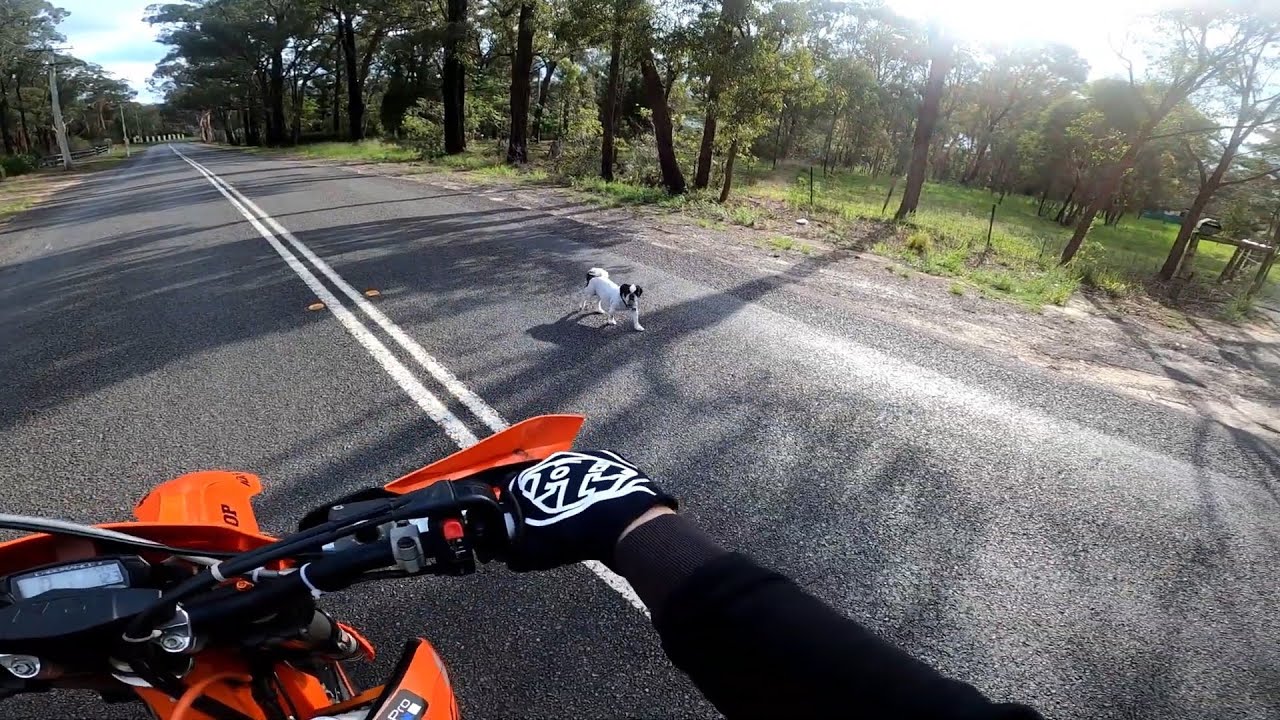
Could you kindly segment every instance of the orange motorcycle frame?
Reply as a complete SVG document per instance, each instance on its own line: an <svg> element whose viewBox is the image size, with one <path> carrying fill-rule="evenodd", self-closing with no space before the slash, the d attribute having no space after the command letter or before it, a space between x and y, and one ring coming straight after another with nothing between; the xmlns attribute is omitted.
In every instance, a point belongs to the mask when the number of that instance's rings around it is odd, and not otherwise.
<svg viewBox="0 0 1280 720"><path fill-rule="evenodd" d="M276 540L260 531L251 500L264 489L258 476L242 472L214 470L189 473L159 485L134 507L135 521L96 525L174 547L219 552L246 552ZM283 706L297 710L301 720L372 706L368 720L451 720L458 717L458 707L442 660L427 641L418 637L407 644L393 678L387 685L358 693L338 663L335 667L354 699L335 705L318 679L283 662L275 667ZM394 494L410 493L440 481L459 479L492 468L543 459L557 452L571 449L585 418L579 415L547 415L527 419L472 446L387 483L383 489ZM208 720L208 716L189 707L196 696L207 695L256 720L266 718L248 687L249 667L237 653L211 650L200 653L184 681L189 690L183 698L174 698L148 687L133 687L138 696L161 720ZM82 560L94 555L92 540L36 533L0 544L0 576L44 565ZM373 647L354 630L344 625L356 638L370 660ZM141 555L165 555L141 550Z"/></svg>

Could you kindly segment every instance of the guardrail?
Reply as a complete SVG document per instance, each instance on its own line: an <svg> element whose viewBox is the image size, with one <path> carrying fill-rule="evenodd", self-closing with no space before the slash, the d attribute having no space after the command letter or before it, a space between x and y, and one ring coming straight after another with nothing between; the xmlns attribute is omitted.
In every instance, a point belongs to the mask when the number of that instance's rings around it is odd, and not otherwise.
<svg viewBox="0 0 1280 720"><path fill-rule="evenodd" d="M110 145L99 145L87 149L76 151L70 153L72 161L101 155L108 153L110 149ZM62 159L61 155L52 155L43 157L39 161L39 167L53 167L62 163Z"/></svg>

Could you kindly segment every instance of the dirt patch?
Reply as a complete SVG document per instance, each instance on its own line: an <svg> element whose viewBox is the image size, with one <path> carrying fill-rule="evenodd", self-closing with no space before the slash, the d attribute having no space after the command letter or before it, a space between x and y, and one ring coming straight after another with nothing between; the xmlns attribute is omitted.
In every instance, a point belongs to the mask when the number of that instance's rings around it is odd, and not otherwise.
<svg viewBox="0 0 1280 720"><path fill-rule="evenodd" d="M752 228L695 218L654 207L601 207L595 199L567 188L500 182L418 164L344 164L359 173L419 179L448 189L476 191L498 201L621 231L659 247L695 254L740 266L774 273L815 256L823 259L822 268L791 288L823 302L852 301L858 313L918 329L951 342L974 345L1122 393L1214 419L1229 426L1280 438L1280 326L1269 312L1239 325L1188 315L1146 299L1115 299L1089 293L1076 294L1064 307L1048 306L1039 312L958 289L951 280L922 274L881 257L860 252L888 232L883 225L858 221L834 228L806 218L802 224L767 207Z"/></svg>
<svg viewBox="0 0 1280 720"><path fill-rule="evenodd" d="M102 157L80 162L68 172L58 168L45 169L0 181L0 229L12 217L25 210L40 204L56 194L79 184L90 174L112 167L123 159L119 157Z"/></svg>

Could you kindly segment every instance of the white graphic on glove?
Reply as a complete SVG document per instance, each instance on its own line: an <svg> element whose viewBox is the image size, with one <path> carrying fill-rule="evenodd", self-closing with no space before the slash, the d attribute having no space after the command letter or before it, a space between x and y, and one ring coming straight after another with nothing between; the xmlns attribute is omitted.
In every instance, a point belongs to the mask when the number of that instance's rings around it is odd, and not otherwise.
<svg viewBox="0 0 1280 720"><path fill-rule="evenodd" d="M512 483L514 491L518 491L537 510L546 517L529 517L533 513L526 512L525 523L534 526L547 526L574 516L594 504L638 492L657 496L650 484L650 480L634 467L622 461L571 452L562 452L551 456L541 463L525 470Z"/></svg>

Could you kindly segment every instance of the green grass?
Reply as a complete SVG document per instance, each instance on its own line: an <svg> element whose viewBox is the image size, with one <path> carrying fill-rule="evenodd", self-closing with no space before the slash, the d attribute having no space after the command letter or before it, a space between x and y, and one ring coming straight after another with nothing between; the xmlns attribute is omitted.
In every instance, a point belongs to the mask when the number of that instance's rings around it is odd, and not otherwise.
<svg viewBox="0 0 1280 720"><path fill-rule="evenodd" d="M767 244L770 248L781 251L789 251L796 247L796 241L789 237L781 235L773 235L767 240Z"/></svg>
<svg viewBox="0 0 1280 720"><path fill-rule="evenodd" d="M1056 263L1073 230L1054 223L1046 205L1046 217L1037 217L1037 200L1010 194L1000 204L998 195L957 185L925 183L918 212L908 220L898 240L879 243L873 251L896 258L932 274L966 278L1000 295L1037 307L1048 303L1061 304L1083 283L1119 298L1139 291L1142 278L1153 275L1164 260L1178 230L1176 225L1130 216L1111 228L1095 221L1088 240L1097 247L1096 257L1077 268L1059 269ZM886 209L885 202L892 179L848 173L815 179L813 213L835 223L862 220L890 221L900 201L903 182L899 182ZM791 212L809 213L808 170L790 172L745 189L756 198L783 202ZM1233 252L1233 247L1202 241L1195 260L1195 271L1200 278L1216 278ZM997 205L990 252L984 254L992 204ZM1272 279L1269 290L1274 293L1279 281Z"/></svg>
<svg viewBox="0 0 1280 720"><path fill-rule="evenodd" d="M303 145L284 151L291 155L307 158L342 161L351 161L375 163L394 162L409 162L421 159L421 152L413 148L381 140L366 140L355 143L347 142L326 142Z"/></svg>
<svg viewBox="0 0 1280 720"><path fill-rule="evenodd" d="M0 199L0 220L23 211L35 204L34 199L24 197L7 200Z"/></svg>
<svg viewBox="0 0 1280 720"><path fill-rule="evenodd" d="M669 199L663 188L617 182L607 182L596 176L586 178L573 178L572 185L575 189L590 194L601 204L612 206L660 204Z"/></svg>
<svg viewBox="0 0 1280 720"><path fill-rule="evenodd" d="M1233 323L1238 323L1248 319L1253 310L1253 301L1246 297L1243 293L1234 297L1226 303L1223 309L1223 315L1226 320Z"/></svg>
<svg viewBox="0 0 1280 720"><path fill-rule="evenodd" d="M957 282L952 282L947 290L953 295L960 296L964 296L966 292L965 286Z"/></svg>

